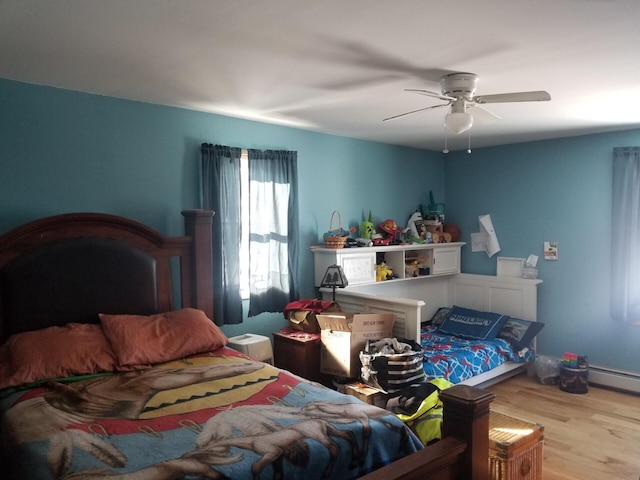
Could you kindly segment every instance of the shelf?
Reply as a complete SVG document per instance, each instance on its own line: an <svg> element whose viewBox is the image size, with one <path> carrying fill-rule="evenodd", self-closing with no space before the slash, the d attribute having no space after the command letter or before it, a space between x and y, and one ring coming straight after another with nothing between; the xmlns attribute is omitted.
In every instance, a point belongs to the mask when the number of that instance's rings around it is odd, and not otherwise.
<svg viewBox="0 0 640 480"><path fill-rule="evenodd" d="M314 277L315 285L319 288L328 265L341 265L350 285L360 285L376 283L376 272L375 267L378 260L381 256L397 278L385 281L410 280L427 277L456 274L460 272L460 252L464 242L428 244L415 244L388 246L360 247L337 249L324 248L323 246L311 246L314 257ZM416 276L414 267L418 267Z"/></svg>

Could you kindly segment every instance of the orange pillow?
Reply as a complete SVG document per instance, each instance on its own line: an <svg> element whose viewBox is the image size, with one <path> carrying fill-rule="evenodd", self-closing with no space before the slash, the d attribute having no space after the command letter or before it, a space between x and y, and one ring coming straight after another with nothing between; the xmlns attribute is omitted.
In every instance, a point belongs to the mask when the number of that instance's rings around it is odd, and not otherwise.
<svg viewBox="0 0 640 480"><path fill-rule="evenodd" d="M135 315L119 315L99 314L105 335L117 357L120 367L127 367L157 363L173 360L197 353L214 350L227 344L228 340L222 331L207 317L203 311L191 308L185 308L180 310L147 316Z"/></svg>
<svg viewBox="0 0 640 480"><path fill-rule="evenodd" d="M14 372L8 377L3 378L0 370L0 388L50 379L103 372L113 372L117 366L117 359L106 338L100 324L88 324L70 323L63 326L56 326L34 331L25 332L13 335L6 342Z"/></svg>

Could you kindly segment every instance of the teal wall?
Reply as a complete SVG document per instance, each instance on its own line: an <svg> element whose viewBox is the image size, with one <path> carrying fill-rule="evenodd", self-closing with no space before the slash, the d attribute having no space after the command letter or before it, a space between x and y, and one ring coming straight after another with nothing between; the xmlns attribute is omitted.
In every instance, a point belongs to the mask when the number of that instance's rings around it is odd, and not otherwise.
<svg viewBox="0 0 640 480"><path fill-rule="evenodd" d="M181 209L198 208L199 144L206 142L261 149L288 149L298 151L300 191L301 267L302 297L313 297L312 256L306 246L319 241L334 208L341 211L344 225L357 224L372 208L376 222L390 217L403 224L419 203L426 203L429 189L439 201L446 200L447 220L460 224L464 241L470 242L470 232L478 231L477 215L491 214L502 248L500 256L525 257L531 253L541 256L543 241L559 241L559 260L555 262L540 260L539 319L547 324L538 337L539 352L560 356L566 349L587 355L593 364L640 371L640 328L613 323L609 317L610 241L611 159L614 146L640 145L640 130L545 141L474 150L472 154L430 152L276 126L176 108L147 104L15 82L0 79L0 234L25 222L45 216L75 211L94 211L123 215L148 224L168 235L182 235ZM267 335L285 324L280 313L247 319L242 325L223 328L229 337L247 331ZM496 274L496 258L472 252L468 244L462 251L463 272Z"/></svg>
<svg viewBox="0 0 640 480"><path fill-rule="evenodd" d="M566 350L589 356L590 363L635 371L640 370L640 328L611 322L609 311L610 260L611 232L612 163L613 147L640 145L640 130L575 137L474 150L471 155L461 152L450 153L446 159L445 175L447 218L456 221L464 232L463 240L469 242L462 250L462 270L469 273L496 274L496 256L525 257L532 253L539 256L539 274L544 283L539 286L538 319L546 324L538 337L538 351L560 357ZM491 259L483 252L471 252L469 233L478 231L478 216L490 213L502 250ZM558 241L558 261L542 260L544 241Z"/></svg>
<svg viewBox="0 0 640 480"><path fill-rule="evenodd" d="M297 151L300 195L301 293L304 298L314 298L312 257L308 245L319 242L324 231L328 229L332 210L341 211L344 226L355 225L372 209L376 222L390 217L404 223L418 205L427 201L427 193L431 188L437 198L444 199L444 163L441 154L248 121L210 114L26 84L0 79L0 234L29 221L48 215L78 211L92 211L122 215L147 224L168 235L183 234L181 210L199 207L199 146L204 142L259 149L285 149ZM286 324L281 314L266 314L246 320L242 325L223 328L229 337L246 331L267 335Z"/></svg>

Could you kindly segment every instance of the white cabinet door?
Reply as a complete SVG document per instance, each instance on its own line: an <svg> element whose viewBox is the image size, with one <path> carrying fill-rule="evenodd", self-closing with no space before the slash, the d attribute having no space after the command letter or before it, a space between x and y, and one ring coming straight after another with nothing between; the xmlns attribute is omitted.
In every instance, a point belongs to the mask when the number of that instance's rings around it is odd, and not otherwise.
<svg viewBox="0 0 640 480"><path fill-rule="evenodd" d="M350 251L346 252L342 249L330 250L318 250L314 252L314 276L316 288L320 286L327 268L332 265L337 265L341 266L350 285L357 285L362 284L375 283L375 262L376 256L375 252L370 250L354 252Z"/></svg>
<svg viewBox="0 0 640 480"><path fill-rule="evenodd" d="M433 262L432 275L448 274L460 272L460 247L453 247L449 248L443 247L433 249Z"/></svg>
<svg viewBox="0 0 640 480"><path fill-rule="evenodd" d="M375 268L375 253L363 253L361 254L356 254L340 255L340 263L347 279L350 285L365 284L375 282L376 275Z"/></svg>

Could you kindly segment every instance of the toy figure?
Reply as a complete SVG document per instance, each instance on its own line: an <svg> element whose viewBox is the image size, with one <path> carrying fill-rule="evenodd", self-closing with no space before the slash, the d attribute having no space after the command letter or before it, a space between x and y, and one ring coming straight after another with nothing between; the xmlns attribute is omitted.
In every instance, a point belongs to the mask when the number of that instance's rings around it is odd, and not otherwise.
<svg viewBox="0 0 640 480"><path fill-rule="evenodd" d="M376 268L376 281L381 281L388 280L393 278L393 271L387 266L385 262L380 262L382 263L377 264L375 268Z"/></svg>
<svg viewBox="0 0 640 480"><path fill-rule="evenodd" d="M360 227L360 233L359 238L367 239L371 239L372 235L375 234L375 226L373 223L373 219L371 210L370 209L368 221L361 222Z"/></svg>
<svg viewBox="0 0 640 480"><path fill-rule="evenodd" d="M428 231L423 219L422 215L418 210L411 215L409 219L407 227L411 234L410 236L415 239L419 241L426 241Z"/></svg>
<svg viewBox="0 0 640 480"><path fill-rule="evenodd" d="M401 239L402 229L398 227L395 221L391 219L388 219L378 225L380 229L387 234L388 244L393 245L397 245L401 243Z"/></svg>

